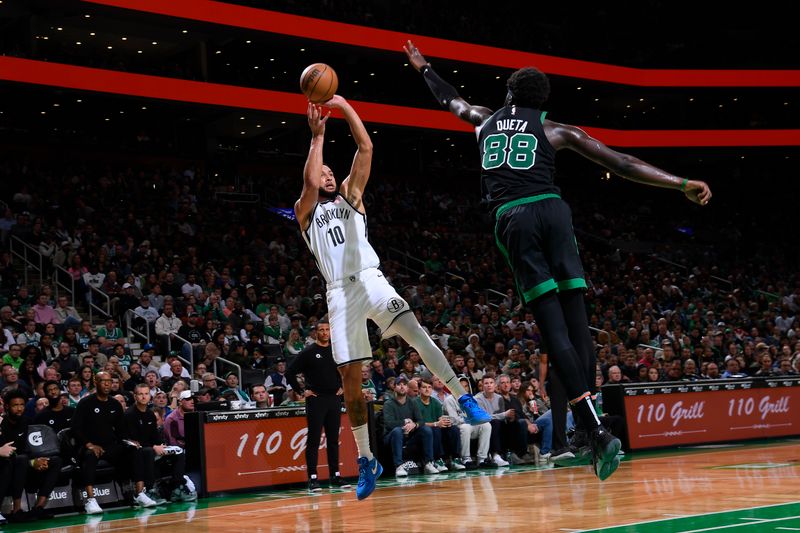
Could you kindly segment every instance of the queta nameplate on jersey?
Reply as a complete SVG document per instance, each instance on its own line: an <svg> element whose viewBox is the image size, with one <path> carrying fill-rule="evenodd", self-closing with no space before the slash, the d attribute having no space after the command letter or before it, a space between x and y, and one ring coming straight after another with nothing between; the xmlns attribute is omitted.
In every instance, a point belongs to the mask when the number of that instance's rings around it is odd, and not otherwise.
<svg viewBox="0 0 800 533"><path fill-rule="evenodd" d="M515 131L522 132L527 131L528 124L528 120L514 119L501 119L496 121L496 131Z"/></svg>

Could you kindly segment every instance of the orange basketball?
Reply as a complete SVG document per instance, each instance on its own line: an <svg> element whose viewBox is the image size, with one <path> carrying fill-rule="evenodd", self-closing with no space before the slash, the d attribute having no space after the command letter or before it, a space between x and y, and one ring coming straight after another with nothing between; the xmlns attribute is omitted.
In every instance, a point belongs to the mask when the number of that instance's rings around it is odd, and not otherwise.
<svg viewBox="0 0 800 533"><path fill-rule="evenodd" d="M304 95L313 103L322 103L333 97L338 88L338 78L334 70L326 64L322 63L315 63L307 67L302 73L300 79L300 88Z"/></svg>

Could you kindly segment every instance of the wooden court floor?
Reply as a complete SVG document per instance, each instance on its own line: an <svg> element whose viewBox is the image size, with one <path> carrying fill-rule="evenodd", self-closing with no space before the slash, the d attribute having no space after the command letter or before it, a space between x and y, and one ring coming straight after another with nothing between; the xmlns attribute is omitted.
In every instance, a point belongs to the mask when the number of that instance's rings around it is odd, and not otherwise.
<svg viewBox="0 0 800 533"><path fill-rule="evenodd" d="M254 494L232 498L213 498L151 511L110 511L101 518L80 516L67 517L45 523L8 527L2 531L31 531L33 525L55 533L131 531L165 532L190 531L195 533L235 531L256 532L387 532L486 531L566 532L589 531L626 532L725 532L800 531L800 441L634 454L630 455L610 479L600 483L586 466L566 468L522 467L436 476L413 476L399 484L388 470L375 493L365 501L357 502L353 491L329 492L313 495L297 490Z"/></svg>

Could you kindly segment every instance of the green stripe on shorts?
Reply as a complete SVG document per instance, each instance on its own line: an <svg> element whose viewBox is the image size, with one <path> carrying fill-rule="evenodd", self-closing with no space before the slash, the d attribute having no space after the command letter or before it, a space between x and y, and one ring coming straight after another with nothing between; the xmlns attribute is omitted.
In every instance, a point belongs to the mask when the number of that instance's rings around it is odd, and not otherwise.
<svg viewBox="0 0 800 533"><path fill-rule="evenodd" d="M562 280L557 282L558 290L563 291L574 289L587 289L588 287L584 278L571 278L573 279Z"/></svg>
<svg viewBox="0 0 800 533"><path fill-rule="evenodd" d="M560 198L559 194L551 193L544 194L527 197L511 201L501 205L495 212L495 218L499 219L502 214L508 210L519 205L522 205L532 203L551 198Z"/></svg>
<svg viewBox="0 0 800 533"><path fill-rule="evenodd" d="M523 293L524 302L527 303L532 301L546 293L554 290L558 290L558 287L555 281L551 278L543 282L528 290Z"/></svg>

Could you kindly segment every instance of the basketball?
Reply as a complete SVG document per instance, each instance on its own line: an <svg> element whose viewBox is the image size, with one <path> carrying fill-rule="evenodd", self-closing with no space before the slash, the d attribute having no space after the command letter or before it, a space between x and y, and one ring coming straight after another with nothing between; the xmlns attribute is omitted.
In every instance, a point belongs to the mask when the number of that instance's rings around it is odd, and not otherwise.
<svg viewBox="0 0 800 533"><path fill-rule="evenodd" d="M338 88L338 78L335 72L329 65L322 63L315 63L307 67L302 73L300 79L300 87L302 92L311 102L316 104L325 102L334 96Z"/></svg>

